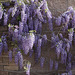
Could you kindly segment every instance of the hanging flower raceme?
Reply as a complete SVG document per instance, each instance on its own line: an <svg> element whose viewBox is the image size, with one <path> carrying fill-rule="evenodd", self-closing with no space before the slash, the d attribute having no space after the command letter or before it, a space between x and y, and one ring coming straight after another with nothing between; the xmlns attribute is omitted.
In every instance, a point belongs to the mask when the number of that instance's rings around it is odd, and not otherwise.
<svg viewBox="0 0 75 75"><path fill-rule="evenodd" d="M30 33L25 34L28 36L23 36L22 39L22 47L24 51L25 54L28 54L29 50L32 50L35 40L35 36L33 32L31 30Z"/></svg>
<svg viewBox="0 0 75 75"><path fill-rule="evenodd" d="M4 25L7 25L8 19L8 14L4 13Z"/></svg>
<svg viewBox="0 0 75 75"><path fill-rule="evenodd" d="M55 70L58 70L58 63L59 62L55 61Z"/></svg>
<svg viewBox="0 0 75 75"><path fill-rule="evenodd" d="M70 28L72 29L68 30L69 32L68 37L71 44L72 45L73 38L74 28Z"/></svg>
<svg viewBox="0 0 75 75"><path fill-rule="evenodd" d="M21 70L23 67L23 57L20 51L18 51L17 54L17 56L15 56L15 61L17 65L18 63Z"/></svg>
<svg viewBox="0 0 75 75"><path fill-rule="evenodd" d="M53 61L54 60L50 59L50 70L54 69L53 68Z"/></svg>
<svg viewBox="0 0 75 75"><path fill-rule="evenodd" d="M23 27L24 27L22 22L19 22L19 34L22 34L23 32Z"/></svg>
<svg viewBox="0 0 75 75"><path fill-rule="evenodd" d="M23 68L26 70L26 74L29 75L30 75L30 73L31 63L29 62L25 65L27 66Z"/></svg>
<svg viewBox="0 0 75 75"><path fill-rule="evenodd" d="M57 19L56 17L56 23L59 27L61 25L61 21L62 17L60 15Z"/></svg>
<svg viewBox="0 0 75 75"><path fill-rule="evenodd" d="M19 30L18 29L14 29L13 40L18 40L18 38Z"/></svg>
<svg viewBox="0 0 75 75"><path fill-rule="evenodd" d="M12 51L10 49L9 54L9 60L12 61Z"/></svg>
<svg viewBox="0 0 75 75"><path fill-rule="evenodd" d="M0 4L0 19L2 19L3 13L2 6Z"/></svg>
<svg viewBox="0 0 75 75"><path fill-rule="evenodd" d="M19 63L19 58L17 53L15 56L15 62L17 66Z"/></svg>
<svg viewBox="0 0 75 75"><path fill-rule="evenodd" d="M25 15L25 11L23 9L21 12L21 21L24 22Z"/></svg>
<svg viewBox="0 0 75 75"><path fill-rule="evenodd" d="M3 44L1 38L0 39L0 56L2 54L3 46Z"/></svg>
<svg viewBox="0 0 75 75"><path fill-rule="evenodd" d="M29 53L29 57L33 57L32 56L34 50L30 50Z"/></svg>
<svg viewBox="0 0 75 75"><path fill-rule="evenodd" d="M42 39L38 39L37 51L38 57L39 59L41 55L41 51Z"/></svg>
<svg viewBox="0 0 75 75"><path fill-rule="evenodd" d="M36 13L39 19L39 20L43 22L44 20L42 14L40 10L41 10L39 6L37 10L36 8Z"/></svg>
<svg viewBox="0 0 75 75"><path fill-rule="evenodd" d="M44 65L45 59L46 58L42 57L40 59L40 66L43 67Z"/></svg>
<svg viewBox="0 0 75 75"><path fill-rule="evenodd" d="M17 10L17 5L14 5L12 12L12 16L13 18Z"/></svg>
<svg viewBox="0 0 75 75"><path fill-rule="evenodd" d="M6 53L8 50L8 46L6 36L4 33L1 37L2 42L3 44L3 48Z"/></svg>

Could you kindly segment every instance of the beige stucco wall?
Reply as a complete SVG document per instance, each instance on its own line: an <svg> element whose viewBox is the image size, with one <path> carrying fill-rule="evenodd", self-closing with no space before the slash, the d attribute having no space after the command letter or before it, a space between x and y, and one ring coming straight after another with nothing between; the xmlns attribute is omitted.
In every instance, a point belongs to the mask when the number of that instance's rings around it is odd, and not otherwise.
<svg viewBox="0 0 75 75"><path fill-rule="evenodd" d="M48 0L48 4L49 8L51 11L53 15L53 16L57 16L64 12L65 11L66 11L69 6L71 6L75 7L75 0Z"/></svg>

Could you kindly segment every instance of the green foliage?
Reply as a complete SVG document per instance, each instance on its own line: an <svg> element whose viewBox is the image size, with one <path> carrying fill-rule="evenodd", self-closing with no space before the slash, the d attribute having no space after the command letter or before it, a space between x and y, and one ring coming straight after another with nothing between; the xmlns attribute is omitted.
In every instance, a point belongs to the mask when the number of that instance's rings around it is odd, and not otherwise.
<svg viewBox="0 0 75 75"><path fill-rule="evenodd" d="M23 0L25 4L27 4L29 3L25 0Z"/></svg>
<svg viewBox="0 0 75 75"><path fill-rule="evenodd" d="M74 30L75 29L72 28L68 29L68 32L73 32Z"/></svg>
<svg viewBox="0 0 75 75"><path fill-rule="evenodd" d="M26 65L24 67L25 73L28 69L28 68ZM28 61L26 64L30 65L32 64Z"/></svg>
<svg viewBox="0 0 75 75"><path fill-rule="evenodd" d="M30 2L29 3L25 0L17 0L17 2L21 7L22 3L23 1L25 4L29 4Z"/></svg>
<svg viewBox="0 0 75 75"><path fill-rule="evenodd" d="M2 12L4 8L1 2L0 3L1 8L2 6Z"/></svg>
<svg viewBox="0 0 75 75"><path fill-rule="evenodd" d="M9 23L8 27L11 27L11 24Z"/></svg>
<svg viewBox="0 0 75 75"><path fill-rule="evenodd" d="M0 37L0 42L2 42L1 38Z"/></svg>
<svg viewBox="0 0 75 75"><path fill-rule="evenodd" d="M36 30L30 30L29 33L37 32L36 31Z"/></svg>
<svg viewBox="0 0 75 75"><path fill-rule="evenodd" d="M14 25L12 25L9 23L8 27L12 27L10 26L14 27Z"/></svg>
<svg viewBox="0 0 75 75"><path fill-rule="evenodd" d="M45 14L48 10L49 9L45 9Z"/></svg>
<svg viewBox="0 0 75 75"><path fill-rule="evenodd" d="M32 33L37 31L35 30L30 30L29 33L32 37Z"/></svg>

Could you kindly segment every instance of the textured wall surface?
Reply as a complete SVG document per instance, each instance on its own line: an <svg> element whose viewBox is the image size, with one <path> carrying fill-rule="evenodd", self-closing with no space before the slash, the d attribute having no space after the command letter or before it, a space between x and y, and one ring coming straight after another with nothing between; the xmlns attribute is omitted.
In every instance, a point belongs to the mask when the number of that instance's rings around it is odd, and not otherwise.
<svg viewBox="0 0 75 75"><path fill-rule="evenodd" d="M48 5L51 12L53 16L57 16L61 14L66 11L69 6L73 6L74 8L75 4L75 0L48 0ZM0 70L9 70L13 71L14 70L18 70L18 66L16 66L14 62L14 57L12 62L9 62L8 57L8 52L7 54L3 54L0 58ZM45 67L48 71L49 68L48 69L49 65L49 61L48 58L52 57L50 58L55 59L56 59L56 57L53 51L50 51L50 43L48 42L46 46L46 47L43 48L42 56L46 57L45 66ZM37 67L37 71L36 73L32 72L34 73L31 72L31 75L51 75L49 72L47 74L46 72L45 74L44 70L39 68L39 65L36 64L35 68L33 67L35 71L36 66ZM0 75L25 75L25 73L18 73L5 71L4 73L4 71L0 71ZM48 25L43 25L43 32L44 30L47 31L49 30ZM50 36L50 33L48 32L44 32L41 34L47 34L49 40ZM39 70L43 71L44 72L44 73L42 74L41 74L38 72ZM33 59L29 59L32 63L33 63ZM46 53L47 51L47 55Z"/></svg>
<svg viewBox="0 0 75 75"><path fill-rule="evenodd" d="M75 9L75 0L48 0L48 4L49 8L54 16L58 16L59 15L65 11L66 11L69 6L73 6Z"/></svg>
<svg viewBox="0 0 75 75"><path fill-rule="evenodd" d="M68 5L68 1L66 0L48 0L48 2L49 8L54 16L58 16L59 15L65 11L67 10Z"/></svg>

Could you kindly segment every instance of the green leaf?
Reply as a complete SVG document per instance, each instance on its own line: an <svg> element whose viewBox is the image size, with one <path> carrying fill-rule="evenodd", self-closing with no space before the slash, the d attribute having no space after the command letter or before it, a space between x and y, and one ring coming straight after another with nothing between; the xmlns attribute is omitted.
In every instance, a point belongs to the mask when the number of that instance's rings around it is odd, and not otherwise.
<svg viewBox="0 0 75 75"><path fill-rule="evenodd" d="M0 37L0 42L2 42L1 38Z"/></svg>
<svg viewBox="0 0 75 75"><path fill-rule="evenodd" d="M32 33L29 33L30 36L32 36Z"/></svg>
<svg viewBox="0 0 75 75"><path fill-rule="evenodd" d="M75 11L75 8L74 9Z"/></svg>
<svg viewBox="0 0 75 75"><path fill-rule="evenodd" d="M1 5L2 5L1 1L0 4Z"/></svg>
<svg viewBox="0 0 75 75"><path fill-rule="evenodd" d="M68 32L73 32L74 30L75 29L72 28L68 29Z"/></svg>
<svg viewBox="0 0 75 75"><path fill-rule="evenodd" d="M47 5L48 7L48 3L47 1Z"/></svg>
<svg viewBox="0 0 75 75"><path fill-rule="evenodd" d="M9 23L8 27L11 27L11 24Z"/></svg>
<svg viewBox="0 0 75 75"><path fill-rule="evenodd" d="M4 8L1 2L0 3L2 10L2 12Z"/></svg>
<svg viewBox="0 0 75 75"><path fill-rule="evenodd" d="M31 30L28 32L32 33L37 31L36 30Z"/></svg>
<svg viewBox="0 0 75 75"><path fill-rule="evenodd" d="M48 10L49 9L45 9L45 14Z"/></svg>
<svg viewBox="0 0 75 75"><path fill-rule="evenodd" d="M68 33L70 30L71 29L68 29Z"/></svg>
<svg viewBox="0 0 75 75"><path fill-rule="evenodd" d="M58 46L57 44L56 47Z"/></svg>
<svg viewBox="0 0 75 75"><path fill-rule="evenodd" d="M24 70L27 71L29 69L25 66L24 65Z"/></svg>
<svg viewBox="0 0 75 75"><path fill-rule="evenodd" d="M31 64L28 60L28 63L26 64Z"/></svg>

